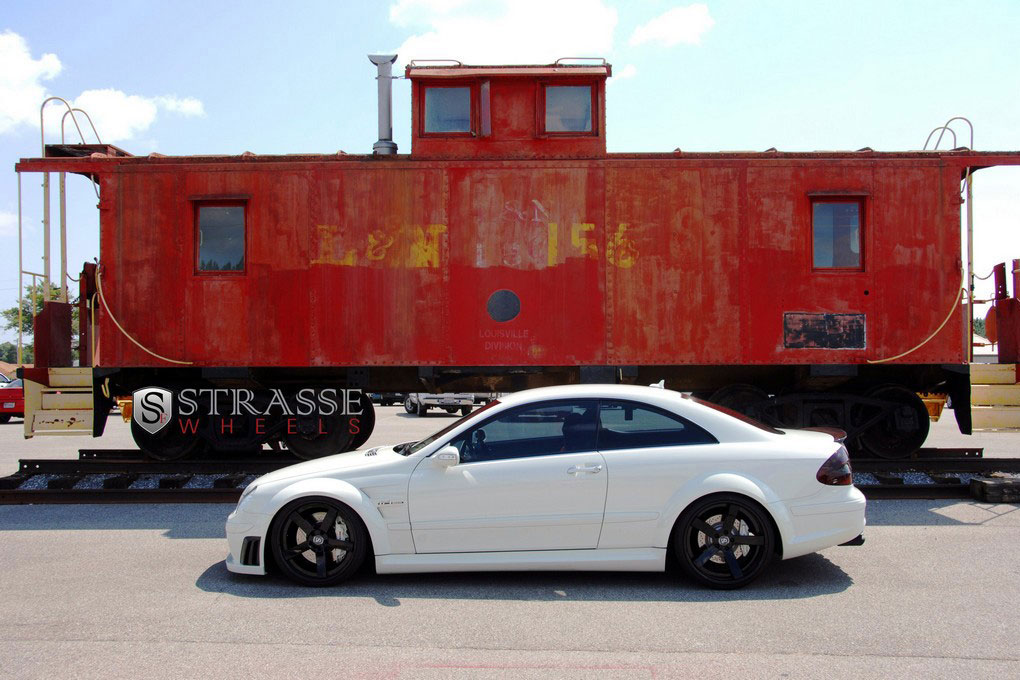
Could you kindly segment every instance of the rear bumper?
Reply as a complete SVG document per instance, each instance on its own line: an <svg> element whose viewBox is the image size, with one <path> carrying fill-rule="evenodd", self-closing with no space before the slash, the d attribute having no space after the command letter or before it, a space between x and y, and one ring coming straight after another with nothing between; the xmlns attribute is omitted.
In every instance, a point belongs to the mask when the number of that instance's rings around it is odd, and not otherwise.
<svg viewBox="0 0 1020 680"><path fill-rule="evenodd" d="M827 488L825 502L816 496L797 504L787 503L792 532L784 542L783 559L793 558L830 547L849 543L857 545L854 541L862 537L866 524L866 498L855 486Z"/></svg>

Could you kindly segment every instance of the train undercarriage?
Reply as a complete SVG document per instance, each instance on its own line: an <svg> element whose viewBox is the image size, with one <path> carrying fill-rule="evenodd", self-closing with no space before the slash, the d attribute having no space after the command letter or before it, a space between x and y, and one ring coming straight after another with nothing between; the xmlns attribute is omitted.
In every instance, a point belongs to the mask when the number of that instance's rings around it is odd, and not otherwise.
<svg viewBox="0 0 1020 680"><path fill-rule="evenodd" d="M870 366L849 365L731 366L550 367L210 368L114 368L74 369L92 372L94 402L91 435L100 437L116 397L155 387L178 395L170 413L171 425L150 433L132 418L132 434L140 449L150 458L167 461L224 454L258 456L264 447L288 450L298 458L309 459L360 448L374 430L375 411L367 392L479 391L506 392L548 385L583 382L645 384L663 382L666 388L686 392L778 427L833 427L846 430L848 450L857 457L905 458L922 446L929 432L929 412L919 392L949 397L961 431L970 434L969 366L965 365L916 365ZM331 390L346 393L346 406L327 413L301 407L310 390ZM245 395L245 408L237 409L237 392ZM342 405L345 399L332 395Z"/></svg>

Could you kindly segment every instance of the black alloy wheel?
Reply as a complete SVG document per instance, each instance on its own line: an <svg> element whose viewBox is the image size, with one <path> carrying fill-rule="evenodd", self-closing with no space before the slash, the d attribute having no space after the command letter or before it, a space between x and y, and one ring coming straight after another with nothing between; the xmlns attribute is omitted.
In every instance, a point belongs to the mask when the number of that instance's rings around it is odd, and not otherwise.
<svg viewBox="0 0 1020 680"><path fill-rule="evenodd" d="M286 577L300 584L319 587L335 585L349 579L363 563L367 550L367 531L360 519L349 507L333 499L324 497L306 497L289 503L278 514L271 533L272 550L277 565Z"/></svg>
<svg viewBox="0 0 1020 680"><path fill-rule="evenodd" d="M674 532L673 549L683 571L702 584L718 589L740 588L758 577L774 557L774 537L770 522L758 505L746 498L735 494L717 494L697 501L681 515Z"/></svg>

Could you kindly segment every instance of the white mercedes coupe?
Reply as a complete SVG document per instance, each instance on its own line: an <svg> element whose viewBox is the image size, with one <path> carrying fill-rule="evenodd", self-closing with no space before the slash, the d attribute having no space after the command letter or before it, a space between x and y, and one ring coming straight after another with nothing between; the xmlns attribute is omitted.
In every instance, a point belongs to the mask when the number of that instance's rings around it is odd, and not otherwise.
<svg viewBox="0 0 1020 680"><path fill-rule="evenodd" d="M532 570L663 571L669 557L691 578L713 588L738 588L758 577L774 558L789 559L835 545L863 543L866 500L854 486L841 430L777 430L717 406L662 388L613 385L576 385L534 389L499 398L421 441L346 453L289 466L261 477L247 487L225 525L230 551L225 564L232 572L261 575L274 568L296 582L312 586L334 585L351 577L370 555L378 573Z"/></svg>

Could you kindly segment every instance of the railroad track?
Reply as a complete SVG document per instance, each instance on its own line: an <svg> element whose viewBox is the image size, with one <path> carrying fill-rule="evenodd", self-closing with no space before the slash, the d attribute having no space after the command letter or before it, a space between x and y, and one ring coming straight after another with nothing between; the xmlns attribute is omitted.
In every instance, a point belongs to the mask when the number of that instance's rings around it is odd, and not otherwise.
<svg viewBox="0 0 1020 680"><path fill-rule="evenodd" d="M0 480L0 504L105 503L235 503L245 486L260 475L297 462L294 458L272 454L255 458L243 456L190 460L186 462L159 462L142 458L138 450L117 450L81 449L78 459L22 459L18 472ZM922 449L907 460L857 459L852 462L855 484L867 497L877 499L938 498L970 498L990 502L1020 502L1020 458L986 460L981 449Z"/></svg>

